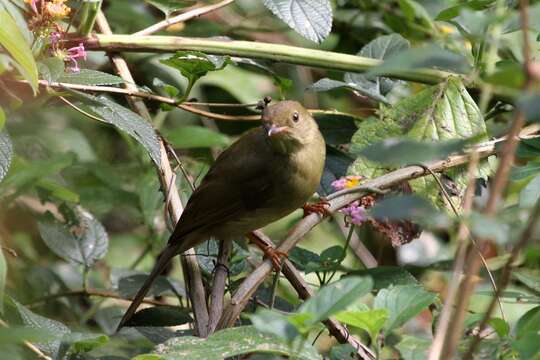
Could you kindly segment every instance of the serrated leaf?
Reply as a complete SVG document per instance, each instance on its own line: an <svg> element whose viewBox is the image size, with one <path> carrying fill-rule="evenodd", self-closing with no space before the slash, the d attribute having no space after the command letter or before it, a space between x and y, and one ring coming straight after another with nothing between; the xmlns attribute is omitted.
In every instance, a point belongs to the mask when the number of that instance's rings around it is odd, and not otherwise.
<svg viewBox="0 0 540 360"><path fill-rule="evenodd" d="M153 355L148 354L136 356L133 360L146 360L150 359L173 360L185 359L196 360L219 360L239 355L257 352L282 355L297 359L306 360L311 360L322 359L315 349L306 342L300 347L291 347L289 343L275 336L259 332L254 326L242 326L237 327L221 330L211 335L206 339L189 336L179 337L169 340L157 348Z"/></svg>
<svg viewBox="0 0 540 360"><path fill-rule="evenodd" d="M194 321L189 314L189 310L177 306L163 305L143 309L134 314L126 326L160 327L181 325L187 323Z"/></svg>
<svg viewBox="0 0 540 360"><path fill-rule="evenodd" d="M13 147L9 135L5 129L0 132L0 180L1 182L8 172L9 168L10 168L13 151Z"/></svg>
<svg viewBox="0 0 540 360"><path fill-rule="evenodd" d="M99 221L91 214L84 210L79 210L78 215L79 224L76 227L71 229L66 225L50 219L38 222L38 227L41 236L49 248L57 255L71 262L89 267L93 265L98 260L104 257L108 248L108 236L105 230Z"/></svg>
<svg viewBox="0 0 540 360"><path fill-rule="evenodd" d="M347 277L323 287L299 307L298 314L311 314L313 315L305 319L302 325L308 328L318 322L326 319L336 313L344 309L360 297L370 292L374 282L368 277Z"/></svg>
<svg viewBox="0 0 540 360"><path fill-rule="evenodd" d="M264 5L273 13L290 27L303 36L308 39L315 42L320 43L329 35L332 27L332 8L329 0L263 0Z"/></svg>
<svg viewBox="0 0 540 360"><path fill-rule="evenodd" d="M186 90L179 102L185 101L188 97L195 82L205 75L209 72L223 69L230 61L229 57L224 57L211 55L207 55L198 51L178 51L172 56L166 59L160 60L160 63L167 65L178 70L188 81L188 85Z"/></svg>
<svg viewBox="0 0 540 360"><path fill-rule="evenodd" d="M60 322L44 317L33 312L16 301L12 300L21 319L24 325L30 328L47 331L55 337L55 339L46 342L36 343L35 344L40 350L56 359L57 358L61 358L62 353L68 349L61 349L62 339L65 335L71 332L67 326Z"/></svg>
<svg viewBox="0 0 540 360"><path fill-rule="evenodd" d="M154 6L164 13L168 17L172 13L181 9L192 6L197 2L193 0L146 0L144 1Z"/></svg>
<svg viewBox="0 0 540 360"><path fill-rule="evenodd" d="M154 162L159 166L161 157L160 147L157 135L153 127L146 120L136 113L118 104L104 96L94 96L74 91L78 98L88 106L91 110L102 118L105 122L113 125L131 136L142 145L143 145Z"/></svg>
<svg viewBox="0 0 540 360"><path fill-rule="evenodd" d="M409 320L435 301L437 297L435 294L427 291L421 286L392 286L389 288L380 290L374 301L373 307L376 309L388 309L389 317L384 327L386 334L399 327Z"/></svg>
<svg viewBox="0 0 540 360"><path fill-rule="evenodd" d="M221 133L217 132L201 126L181 126L167 132L166 137L169 142L177 148L181 148L185 149L192 148L203 148L216 146L221 147L228 146L231 142L229 138Z"/></svg>
<svg viewBox="0 0 540 360"><path fill-rule="evenodd" d="M29 83L35 93L37 93L38 79L38 75L37 66L30 48L26 40L20 31L16 23L6 10L0 9L0 31L0 43L14 59L16 62L15 64L19 71Z"/></svg>
<svg viewBox="0 0 540 360"><path fill-rule="evenodd" d="M121 78L117 76L107 73L99 71L88 69L82 69L78 72L64 72L59 76L57 81L63 83L86 85L110 85L123 84L125 81Z"/></svg>

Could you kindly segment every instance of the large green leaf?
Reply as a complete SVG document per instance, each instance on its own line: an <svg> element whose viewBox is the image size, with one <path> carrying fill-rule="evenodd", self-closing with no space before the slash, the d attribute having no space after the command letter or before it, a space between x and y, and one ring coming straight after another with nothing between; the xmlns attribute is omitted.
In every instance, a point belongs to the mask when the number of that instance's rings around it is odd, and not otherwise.
<svg viewBox="0 0 540 360"><path fill-rule="evenodd" d="M540 306L538 306L526 312L518 321L516 325L516 334L518 339L525 336L530 333L537 334L540 330Z"/></svg>
<svg viewBox="0 0 540 360"><path fill-rule="evenodd" d="M15 64L19 71L29 83L35 93L37 92L38 80L38 75L37 66L30 48L26 40L20 31L16 23L7 11L0 9L0 37L0 45L3 47L9 52L16 62Z"/></svg>
<svg viewBox="0 0 540 360"><path fill-rule="evenodd" d="M10 167L11 163L12 154L13 150L11 140L6 130L0 131L0 181L5 177Z"/></svg>
<svg viewBox="0 0 540 360"><path fill-rule="evenodd" d="M153 127L146 120L136 113L118 104L104 96L94 96L78 92L72 92L95 113L101 117L106 122L113 125L131 136L142 145L143 145L154 162L159 166L161 158L160 147L157 135Z"/></svg>
<svg viewBox="0 0 540 360"><path fill-rule="evenodd" d="M377 310L359 311L346 311L340 312L335 315L336 319L344 323L367 331L373 341L376 341L376 337L384 325L389 316L387 309L375 309Z"/></svg>
<svg viewBox="0 0 540 360"><path fill-rule="evenodd" d="M296 359L311 360L322 359L313 346L306 342L303 346L294 348L287 342L275 336L262 333L252 326L241 326L222 330L217 332L205 339L189 336L179 337L169 340L158 347L152 356L146 355L140 355L134 358L134 360L145 360L149 359L158 360L179 360L183 359L198 360L219 360L239 355L254 353L267 353L287 356Z"/></svg>
<svg viewBox="0 0 540 360"><path fill-rule="evenodd" d="M429 87L410 97L401 100L391 108L383 109L378 120L373 119L360 123L358 130L352 138L352 150L359 153L368 146L386 139L399 137L414 141L433 142L463 140L474 138L475 141L487 140L487 132L483 117L479 109L460 80L453 77L437 85ZM394 167L373 162L360 155L348 170L350 174L363 176L369 178L380 176ZM437 183L430 177L424 177L410 182L414 191L421 193L441 207L443 203ZM466 185L464 169L460 168L446 173L456 182L458 193L462 193ZM479 170L479 175L486 177L489 173L490 167L484 163ZM441 149L440 154L447 153L447 149ZM454 143L447 147L452 151Z"/></svg>
<svg viewBox="0 0 540 360"><path fill-rule="evenodd" d="M74 263L87 266L91 266L98 260L104 257L108 248L108 236L104 228L98 220L91 214L84 210L80 209L77 214L79 223L77 226L71 228L66 225L50 219L39 221L38 226L41 236L47 245L54 253L63 258Z"/></svg>
<svg viewBox="0 0 540 360"><path fill-rule="evenodd" d="M294 30L306 38L315 42L321 43L330 33L332 26L332 8L329 0L263 0L264 5L278 17Z"/></svg>
<svg viewBox="0 0 540 360"><path fill-rule="evenodd" d="M437 296L433 293L427 291L421 286L392 286L389 288L380 290L375 299L373 305L375 309L388 309L389 317L384 327L387 334L391 331L401 326L407 321L416 315L425 308L436 300Z"/></svg>

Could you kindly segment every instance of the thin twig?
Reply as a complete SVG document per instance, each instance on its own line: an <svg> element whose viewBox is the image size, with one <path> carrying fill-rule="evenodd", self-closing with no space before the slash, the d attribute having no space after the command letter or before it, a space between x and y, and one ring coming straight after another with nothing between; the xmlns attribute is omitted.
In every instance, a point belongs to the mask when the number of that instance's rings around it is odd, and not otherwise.
<svg viewBox="0 0 540 360"><path fill-rule="evenodd" d="M462 217L460 217L460 223L456 239L457 245L457 249L453 269L452 277L450 280L445 302L438 320L434 338L429 354L428 360L440 360L446 336L450 333L448 332L453 305L459 285L459 279L463 271L465 261L466 249L466 245L465 241L469 233L469 229L465 224ZM470 154L470 160L467 171L467 176L468 182L464 197L462 208L462 215L467 216L472 207L475 188L476 175L478 163L478 157L475 151Z"/></svg>
<svg viewBox="0 0 540 360"><path fill-rule="evenodd" d="M194 314L195 320L196 331L199 336L205 337L208 326L208 309L206 303L206 295L202 279L202 275L195 256L180 256L184 273L186 285L186 290L190 298ZM167 151L163 142L159 140L161 157L160 165L158 169L158 173L162 186L166 193L166 199L171 193L169 207L169 213L173 223L177 223L183 210L183 207L175 183L170 183L171 178L174 176L169 160ZM137 91L137 89L127 63L124 58L119 55L109 55L118 74L124 79L126 88L130 91ZM143 100L141 99L128 96L127 99L132 109L144 118L150 120L151 116ZM101 32L107 34L113 34L102 11L100 11L96 19L96 23ZM191 255L194 254L194 250L190 249L183 254Z"/></svg>
<svg viewBox="0 0 540 360"><path fill-rule="evenodd" d="M244 279L227 305L226 309L218 327L223 328L232 326L252 295L272 270L271 260L266 259ZM424 176L426 172L419 166L410 166L389 173L382 176L365 182L362 188L386 190L405 181ZM287 254L302 238L308 232L324 219L319 215L314 213L305 217L291 229L285 239L276 250ZM332 197L329 201L329 206L328 210L332 213L367 194L367 191L358 191ZM470 156L466 155L454 155L444 160L427 164L432 171L439 172L467 163ZM474 147L479 156L483 158L495 153L495 144L504 139L494 141ZM530 134L539 130L539 126L533 125L523 130L522 134Z"/></svg>
<svg viewBox="0 0 540 360"><path fill-rule="evenodd" d="M82 289L78 290L72 290L48 295L32 301L24 305L31 307L50 301L56 299L66 297L75 297L79 296L96 297L109 298L116 299L124 301L131 301L131 299L126 298L113 291L108 290L92 289ZM150 299L146 299L142 301L147 304L158 305L163 305L164 302Z"/></svg>
<svg viewBox="0 0 540 360"><path fill-rule="evenodd" d="M221 240L215 269L210 298L209 312L208 335L212 334L215 330L218 322L222 314L226 283L228 276L228 261L232 248L232 241Z"/></svg>
<svg viewBox="0 0 540 360"><path fill-rule="evenodd" d="M214 11L227 5L233 2L235 0L224 0L220 2L212 5L210 5L199 7L178 15L164 20L132 34L138 36L149 35L156 32L164 29L174 24L187 21L193 18L198 17L207 13Z"/></svg>
<svg viewBox="0 0 540 360"><path fill-rule="evenodd" d="M37 346L26 340L23 340L23 344L34 353L35 353L37 357L43 360L53 360L52 358L44 354ZM9 326L4 320L0 319L0 325L4 327L9 328Z"/></svg>
<svg viewBox="0 0 540 360"><path fill-rule="evenodd" d="M498 204L507 186L509 175L519 140L518 136L525 122L525 117L523 113L518 111L515 116L510 129L503 144L496 173L492 182L489 196L486 205L484 209L484 213L489 216L494 216L497 210ZM456 349L463 330L465 315L469 305L469 301L475 289L475 280L480 270L482 262L476 251L468 251L467 263L468 267L466 275L461 284L460 291L460 296L457 301L455 314L450 325L450 337L449 342L442 347L446 350L443 355L446 359L451 359ZM520 0L521 25L521 29L523 33L523 55L524 63L523 67L526 79L525 86L525 90L529 91L534 81L530 73L530 48L528 34L528 0ZM485 316L489 317L491 313L486 313ZM482 248L483 240L479 247Z"/></svg>

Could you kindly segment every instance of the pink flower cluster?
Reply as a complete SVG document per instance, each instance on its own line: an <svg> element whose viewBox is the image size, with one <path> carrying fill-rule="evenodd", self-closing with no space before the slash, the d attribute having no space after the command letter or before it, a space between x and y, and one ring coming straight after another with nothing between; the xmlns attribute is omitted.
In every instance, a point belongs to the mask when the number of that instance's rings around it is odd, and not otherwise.
<svg viewBox="0 0 540 360"><path fill-rule="evenodd" d="M349 216L350 222L356 225L360 225L367 220L367 213L366 209L362 206L361 207L359 201L354 201L347 206L341 209L340 212L348 216Z"/></svg>

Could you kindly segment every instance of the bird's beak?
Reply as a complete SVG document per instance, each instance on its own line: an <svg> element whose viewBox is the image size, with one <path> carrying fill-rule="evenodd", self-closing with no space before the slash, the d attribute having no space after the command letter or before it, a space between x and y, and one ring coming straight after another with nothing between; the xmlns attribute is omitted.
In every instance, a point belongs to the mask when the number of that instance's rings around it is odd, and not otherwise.
<svg viewBox="0 0 540 360"><path fill-rule="evenodd" d="M271 125L266 127L267 133L268 136L271 137L284 132L288 131L288 127L286 126L279 127L273 124Z"/></svg>

